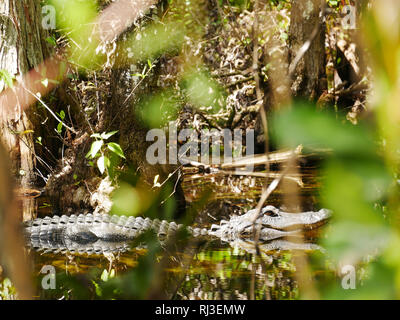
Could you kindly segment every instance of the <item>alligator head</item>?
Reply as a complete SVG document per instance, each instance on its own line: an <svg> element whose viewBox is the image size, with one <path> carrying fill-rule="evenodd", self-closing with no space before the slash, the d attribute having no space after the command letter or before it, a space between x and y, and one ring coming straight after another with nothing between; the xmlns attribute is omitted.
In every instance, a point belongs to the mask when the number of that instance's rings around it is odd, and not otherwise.
<svg viewBox="0 0 400 320"><path fill-rule="evenodd" d="M228 221L222 220L219 225L212 225L209 234L213 235L225 241L233 241L239 238L244 239L254 237L254 231L258 229L259 235L259 239L263 241L267 241L284 237L294 235L303 229L312 229L320 226L328 220L331 215L331 211L327 209L322 209L318 211L312 211L297 213L290 213L284 212L272 206L266 206L261 211L257 219L254 222L254 217L256 213L256 209L248 211L246 214L239 216L234 216Z"/></svg>

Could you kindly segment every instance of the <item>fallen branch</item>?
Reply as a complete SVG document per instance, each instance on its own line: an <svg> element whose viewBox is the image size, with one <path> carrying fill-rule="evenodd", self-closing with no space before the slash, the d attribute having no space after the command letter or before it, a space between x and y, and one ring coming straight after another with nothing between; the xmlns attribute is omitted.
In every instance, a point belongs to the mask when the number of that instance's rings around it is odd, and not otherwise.
<svg viewBox="0 0 400 320"><path fill-rule="evenodd" d="M296 149L287 151L271 152L273 153L259 155L255 156L249 156L241 158L233 162L221 164L221 168L225 169L228 168L235 168L247 166L252 165L256 166L257 165L263 165L267 163L269 164L274 163L280 163L290 158L293 153L299 157L302 153L303 146L299 145Z"/></svg>

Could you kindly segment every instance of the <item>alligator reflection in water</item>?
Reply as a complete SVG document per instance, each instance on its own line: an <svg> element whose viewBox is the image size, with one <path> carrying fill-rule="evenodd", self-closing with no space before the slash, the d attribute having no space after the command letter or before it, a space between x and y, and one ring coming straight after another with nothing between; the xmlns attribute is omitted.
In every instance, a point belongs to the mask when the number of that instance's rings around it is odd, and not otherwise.
<svg viewBox="0 0 400 320"><path fill-rule="evenodd" d="M166 270L171 276L171 282L176 273L186 274L180 287L174 296L183 299L196 297L213 299L222 298L238 299L245 298L293 298L297 296L297 286L294 280L295 269L291 261L291 256L297 254L295 249L305 250L309 252L320 248L312 241L300 242L296 240L286 239L287 233L279 235L275 234L272 238L280 238L259 243L263 264L259 260L260 256L255 253L254 242L246 240L243 236L229 239L225 238L226 242L208 239L207 244L202 246L196 253L188 268L173 267ZM70 250L59 250L59 254L49 253L35 254L36 265L39 270L43 264L50 264L60 268L65 268L70 272L86 273L91 267L108 268L108 260L101 256L88 256L89 250L83 250L80 255L71 260ZM242 194L228 195L221 202L221 191L215 193L203 215L207 216L223 217L228 218L234 212L243 211L244 204L248 205L251 200L259 197L260 189L257 184L261 185L261 179L255 182L257 187L251 186L251 191ZM128 252L119 254L119 259L113 262L114 268L120 272L136 265L137 258L145 254L143 249L133 249ZM313 192L315 188L306 183L302 194L304 202L314 203ZM207 232L202 229L197 229L197 233L209 234L223 238L222 232L227 223L223 223L218 229L209 228ZM189 187L192 182L198 183L199 179L193 180L188 179L185 188L194 189ZM82 234L87 242L94 241L90 234ZM269 212L271 219L278 214ZM307 174L303 176L307 179L313 176ZM220 183L217 176L213 183ZM240 230L248 230L248 224ZM129 247L126 243L122 243L125 249ZM66 253L69 251L68 258L61 252ZM279 204L275 195L275 205ZM277 229L273 232L285 232ZM176 256L183 254L177 251ZM243 184L243 179L237 179L239 181ZM308 191L305 198L304 190ZM91 253L96 253L94 247ZM54 233L59 236L63 233ZM198 186L198 191L203 186ZM270 212L273 207L269 207ZM205 179L206 183L210 182ZM314 207L313 203L310 207Z"/></svg>

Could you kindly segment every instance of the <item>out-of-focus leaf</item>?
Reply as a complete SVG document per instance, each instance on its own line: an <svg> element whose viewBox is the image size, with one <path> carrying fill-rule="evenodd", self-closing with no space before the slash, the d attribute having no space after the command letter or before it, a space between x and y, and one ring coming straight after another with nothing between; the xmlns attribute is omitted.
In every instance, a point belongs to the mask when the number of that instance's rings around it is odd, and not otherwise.
<svg viewBox="0 0 400 320"><path fill-rule="evenodd" d="M222 91L217 82L205 73L192 70L194 71L188 70L182 82L182 87L186 90L186 94L189 101L193 104L199 107L207 107L211 106L214 112L217 112L220 108L224 100L223 98Z"/></svg>
<svg viewBox="0 0 400 320"><path fill-rule="evenodd" d="M149 127L154 128L159 128L166 125L170 117L175 118L179 107L178 102L170 91L165 91L158 94L154 94L153 96L145 97L138 107L136 109L138 115Z"/></svg>
<svg viewBox="0 0 400 320"><path fill-rule="evenodd" d="M9 88L13 88L13 80L15 79L14 76L10 75L10 73L6 70L0 70L0 80L3 80Z"/></svg>
<svg viewBox="0 0 400 320"><path fill-rule="evenodd" d="M57 16L57 23L59 28L70 30L68 36L78 43L82 43L85 38L84 38L91 29L92 29L91 22L93 22L97 15L97 6L96 1L88 0L84 1L76 0L51 0L51 4L56 8ZM86 42L88 39L86 37Z"/></svg>
<svg viewBox="0 0 400 320"><path fill-rule="evenodd" d="M355 265L360 262L362 258L369 254L375 253L378 250L384 249L388 245L390 237L390 229L383 225L365 225L351 221L341 220L331 222L330 231L326 233L326 237L323 241L323 245L330 255L336 262L345 261Z"/></svg>
<svg viewBox="0 0 400 320"><path fill-rule="evenodd" d="M101 56L96 53L96 49L99 43L99 39L95 38L97 33L93 32L94 22L97 16L97 1L88 0L84 1L76 0L51 0L51 4L55 7L57 15L56 19L58 28L64 31L70 40L70 60L85 68L91 68L96 67Z"/></svg>
<svg viewBox="0 0 400 320"><path fill-rule="evenodd" d="M385 180L385 176L386 172L384 170L378 171L376 176L366 174L356 170L352 167L346 168L347 162L343 162L336 159L330 161L325 170L326 177L322 194L323 205L334 211L333 222L330 229L331 231L325 240L326 247L336 259L353 259L354 263L363 256L387 245L388 239L390 235L390 228L381 211L374 209L372 200L377 200L377 195L386 193L389 180ZM371 197L370 192L365 188L370 188L375 186L375 194ZM361 168L367 171L369 167L363 168L361 164Z"/></svg>
<svg viewBox="0 0 400 320"><path fill-rule="evenodd" d="M380 193L384 194L387 190L390 180L385 180L385 176L371 176L364 177L353 170L346 168L346 162L343 163L337 160L332 160L327 165L324 173L326 176L322 191L322 198L325 206L331 209L335 212L335 216L339 218L353 221L361 224L378 225L384 225L385 221L382 213L373 209L374 202L368 201L370 196L366 187L370 187L374 186L374 179L378 180L375 186L376 195ZM381 174L385 174L384 169ZM378 190L380 186L383 190ZM378 181L380 177L382 181Z"/></svg>
<svg viewBox="0 0 400 320"><path fill-rule="evenodd" d="M355 126L348 124L342 124L336 119L335 115L328 112L318 112L303 103L296 103L290 110L286 110L277 114L272 120L272 136L283 146L293 148L301 144L307 147L329 148L339 155L349 155L353 157L375 156L376 148L372 133L361 125Z"/></svg>
<svg viewBox="0 0 400 320"><path fill-rule="evenodd" d="M112 214L125 215L136 215L140 213L142 208L140 195L135 187L133 187L126 183L121 183L120 187L115 191L112 198L113 204L111 211Z"/></svg>
<svg viewBox="0 0 400 320"><path fill-rule="evenodd" d="M341 285L341 281L336 281L333 286L326 288L322 288L323 292L323 299L348 300L377 300L392 299L396 296L395 285L393 282L394 275L393 269L388 268L386 265L379 261L370 263L366 268L367 273L366 278L361 282L359 278L361 274L357 273L356 284L356 288L353 290L345 290Z"/></svg>
<svg viewBox="0 0 400 320"><path fill-rule="evenodd" d="M158 55L162 53L179 47L184 39L184 28L175 22L174 23L160 24L154 24L137 32L124 43L123 50L127 57L135 61L150 61Z"/></svg>

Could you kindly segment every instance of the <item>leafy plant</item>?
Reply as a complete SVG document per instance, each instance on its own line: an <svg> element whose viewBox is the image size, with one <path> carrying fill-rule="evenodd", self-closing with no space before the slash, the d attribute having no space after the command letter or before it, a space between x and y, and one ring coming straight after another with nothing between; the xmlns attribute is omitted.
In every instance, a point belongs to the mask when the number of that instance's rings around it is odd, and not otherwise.
<svg viewBox="0 0 400 320"><path fill-rule="evenodd" d="M100 134L98 133L93 134L90 136L96 140L93 142L89 151L86 155L86 158L93 159L97 159L96 163L97 167L102 174L107 170L108 174L112 177L114 174L114 169L117 165L118 161L117 160L121 158L126 159L123 151L121 147L118 143L112 142L104 142L111 137L119 131L113 131L108 133L104 132ZM93 160L89 164L94 165Z"/></svg>

